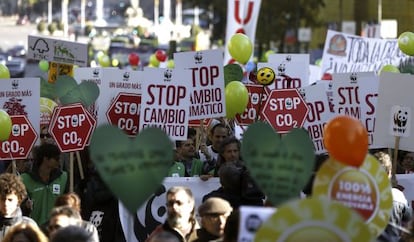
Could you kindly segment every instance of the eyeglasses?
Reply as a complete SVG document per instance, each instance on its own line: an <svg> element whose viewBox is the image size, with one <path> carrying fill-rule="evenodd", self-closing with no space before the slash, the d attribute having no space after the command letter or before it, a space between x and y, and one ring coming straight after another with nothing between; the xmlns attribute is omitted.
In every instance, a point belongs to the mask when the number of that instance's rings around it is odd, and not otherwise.
<svg viewBox="0 0 414 242"><path fill-rule="evenodd" d="M45 133L41 133L40 136L40 138L51 138L51 135L49 133L43 134Z"/></svg>

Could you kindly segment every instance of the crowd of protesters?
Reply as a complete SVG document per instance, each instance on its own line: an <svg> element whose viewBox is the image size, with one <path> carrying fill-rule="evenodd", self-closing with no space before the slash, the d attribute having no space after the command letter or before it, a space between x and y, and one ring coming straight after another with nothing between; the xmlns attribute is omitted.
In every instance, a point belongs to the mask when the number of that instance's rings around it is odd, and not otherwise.
<svg viewBox="0 0 414 242"><path fill-rule="evenodd" d="M14 172L10 168L0 173L0 241L26 241L33 242L40 241L126 242L119 217L118 200L102 180L89 157L87 149L82 152L83 162L79 163L84 171L83 180L78 173L74 189L69 189L69 177L67 167L67 158L47 135L43 135L44 139L33 151L32 158ZM257 184L244 163L240 151L242 145L225 122L215 119L207 130L206 137L199 136L196 130L190 128L187 139L175 142L175 155L171 160L171 168L167 175L171 177L199 177L203 182L213 177L218 177L220 187L204 195L200 206L196 206L193 191L184 185L170 187L166 194L166 220L157 226L148 236L147 242L176 241L238 241L239 207L244 205L253 206L266 206L266 196ZM393 209L390 222L377 241L410 241L412 208L396 184L392 190L393 198ZM404 153L397 165L397 173L414 173L414 153ZM389 174L392 168L389 156L386 152L381 151L374 154ZM326 159L326 156L316 156L315 172ZM312 177L303 191L306 195L312 195ZM197 210L199 218L195 216Z"/></svg>

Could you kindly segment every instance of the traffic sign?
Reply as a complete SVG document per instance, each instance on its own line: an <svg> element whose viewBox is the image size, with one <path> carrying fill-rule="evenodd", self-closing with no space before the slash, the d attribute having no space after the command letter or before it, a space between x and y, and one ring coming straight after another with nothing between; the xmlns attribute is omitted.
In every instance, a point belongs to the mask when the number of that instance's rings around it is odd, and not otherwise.
<svg viewBox="0 0 414 242"><path fill-rule="evenodd" d="M110 124L115 125L126 133L130 136L136 136L138 132L139 128L140 113L141 101L141 95L132 93L124 93L120 92L116 97L109 108L106 113L107 118Z"/></svg>
<svg viewBox="0 0 414 242"><path fill-rule="evenodd" d="M60 149L63 152L67 152L83 150L87 143L93 130L94 126L89 117L87 112L81 104L73 104L66 106L62 106L55 108L53 116L54 118L51 122L51 124L49 132L51 133Z"/></svg>
<svg viewBox="0 0 414 242"><path fill-rule="evenodd" d="M267 100L263 109L263 114L268 123L279 133L287 133L290 129L295 128L302 127L305 120L309 111L309 109L307 105L300 94L296 89L283 89L281 90L272 90Z"/></svg>
<svg viewBox="0 0 414 242"><path fill-rule="evenodd" d="M12 131L9 139L1 142L0 156L0 160L22 159L26 159L30 153L30 152L38 137L38 136L32 125L28 119L25 115L15 115L11 116L12 124Z"/></svg>
<svg viewBox="0 0 414 242"><path fill-rule="evenodd" d="M253 123L257 120L261 120L262 118L260 117L265 103L269 95L269 88L262 85L257 85L247 84L245 85L248 91L249 98L247 106L244 112L244 113L236 115L236 120L239 125L249 125Z"/></svg>

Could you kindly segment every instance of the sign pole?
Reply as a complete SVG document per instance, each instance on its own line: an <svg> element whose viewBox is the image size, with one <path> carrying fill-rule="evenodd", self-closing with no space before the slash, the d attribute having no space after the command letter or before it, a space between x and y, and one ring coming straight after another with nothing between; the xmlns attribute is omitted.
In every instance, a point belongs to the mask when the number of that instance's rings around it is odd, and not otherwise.
<svg viewBox="0 0 414 242"><path fill-rule="evenodd" d="M74 171L73 173L74 167L74 153L72 152L69 153L70 157L70 161L69 159L70 164L69 171L69 192L73 192L74 190Z"/></svg>
<svg viewBox="0 0 414 242"><path fill-rule="evenodd" d="M83 166L82 165L80 153L79 151L76 151L77 162L80 175L81 180L85 179L84 178Z"/></svg>
<svg viewBox="0 0 414 242"><path fill-rule="evenodd" d="M392 186L396 185L397 184L396 175L397 165L398 157L398 153L400 140L400 136L395 136L395 140L393 156L392 165L392 175L391 180Z"/></svg>

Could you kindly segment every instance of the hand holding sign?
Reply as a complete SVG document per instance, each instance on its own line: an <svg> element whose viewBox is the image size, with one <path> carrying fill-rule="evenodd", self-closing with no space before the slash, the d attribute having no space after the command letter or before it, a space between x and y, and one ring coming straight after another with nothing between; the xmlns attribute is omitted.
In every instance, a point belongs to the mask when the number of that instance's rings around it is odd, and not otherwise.
<svg viewBox="0 0 414 242"><path fill-rule="evenodd" d="M140 132L136 139L132 140L125 135L121 130L114 126L105 125L97 128L92 138L90 147L91 153L91 157L95 164L99 173L104 181L112 191L122 202L128 209L131 213L135 213L141 205L159 186L166 175L170 167L173 156L172 142L164 132L157 128L146 128Z"/></svg>
<svg viewBox="0 0 414 242"><path fill-rule="evenodd" d="M304 187L312 173L314 165L314 155L313 144L305 130L301 129L294 129L281 139L268 124L262 123L253 123L244 134L241 151L247 166L258 184L268 197L271 202L276 206L294 197L298 197L302 188Z"/></svg>
<svg viewBox="0 0 414 242"><path fill-rule="evenodd" d="M344 164L359 167L363 162L368 150L368 134L366 129L359 120L356 119L349 116L341 115L332 119L325 125L324 132L324 144L330 155L335 159Z"/></svg>

